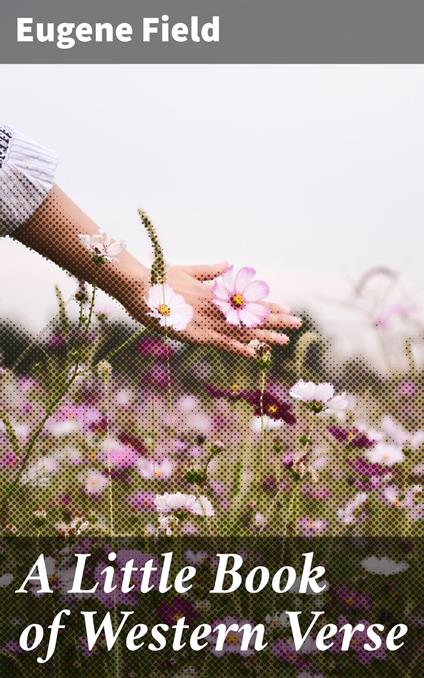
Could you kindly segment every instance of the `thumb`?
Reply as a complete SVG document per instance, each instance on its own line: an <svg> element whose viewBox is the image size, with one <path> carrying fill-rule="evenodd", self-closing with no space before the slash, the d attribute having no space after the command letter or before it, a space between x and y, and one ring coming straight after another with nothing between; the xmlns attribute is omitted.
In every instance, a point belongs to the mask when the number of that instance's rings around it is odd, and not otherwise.
<svg viewBox="0 0 424 678"><path fill-rule="evenodd" d="M212 280L221 275L229 266L228 262L222 262L217 264L190 266L184 267L185 271L190 275L200 281L207 281Z"/></svg>

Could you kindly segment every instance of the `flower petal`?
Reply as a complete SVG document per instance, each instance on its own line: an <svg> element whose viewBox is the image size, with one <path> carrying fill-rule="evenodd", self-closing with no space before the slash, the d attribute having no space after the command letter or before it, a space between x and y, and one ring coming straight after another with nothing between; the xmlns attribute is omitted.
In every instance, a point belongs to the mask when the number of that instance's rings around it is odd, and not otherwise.
<svg viewBox="0 0 424 678"><path fill-rule="evenodd" d="M230 311L233 310L232 307L228 301L226 301L218 299L214 299L213 302L224 314L226 314Z"/></svg>
<svg viewBox="0 0 424 678"><path fill-rule="evenodd" d="M311 382L307 382L303 380L300 380L294 384L289 393L292 398L306 402L314 399L316 387L315 383Z"/></svg>
<svg viewBox="0 0 424 678"><path fill-rule="evenodd" d="M234 291L234 283L233 266L231 266L225 271L224 271L220 277L221 280L226 289L231 293Z"/></svg>
<svg viewBox="0 0 424 678"><path fill-rule="evenodd" d="M239 270L236 276L234 284L234 288L236 292L242 294L246 289L249 284L253 279L256 273L255 269L248 267L244 267Z"/></svg>
<svg viewBox="0 0 424 678"><path fill-rule="evenodd" d="M159 304L163 303L163 295L164 293L162 285L153 285L149 290L147 302L150 308L154 311L159 305Z"/></svg>
<svg viewBox="0 0 424 678"><path fill-rule="evenodd" d="M244 292L244 297L246 301L255 302L263 299L270 294L270 290L269 285L263 281L258 280L250 283L246 288Z"/></svg>
<svg viewBox="0 0 424 678"><path fill-rule="evenodd" d="M233 309L230 307L229 311L225 312L226 320L229 324L237 326L241 324L240 315L240 311Z"/></svg>
<svg viewBox="0 0 424 678"><path fill-rule="evenodd" d="M212 292L215 298L222 300L228 300L231 295L230 291L226 288L221 277L214 281L212 288Z"/></svg>
<svg viewBox="0 0 424 678"><path fill-rule="evenodd" d="M258 303L248 303L245 308L241 309L239 312L240 319L246 327L255 327L261 325L265 321L269 314L269 309L265 306Z"/></svg>
<svg viewBox="0 0 424 678"><path fill-rule="evenodd" d="M329 383L321 383L316 386L315 393L315 400L325 403L334 396L334 387Z"/></svg>

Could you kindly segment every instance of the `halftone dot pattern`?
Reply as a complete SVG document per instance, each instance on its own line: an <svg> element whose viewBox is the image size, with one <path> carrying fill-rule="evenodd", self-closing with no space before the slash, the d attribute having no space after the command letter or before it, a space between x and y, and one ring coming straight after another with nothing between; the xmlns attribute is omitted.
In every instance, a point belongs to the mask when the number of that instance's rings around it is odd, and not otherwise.
<svg viewBox="0 0 424 678"><path fill-rule="evenodd" d="M424 439L422 371L412 362L408 372L382 375L365 363L335 364L330 347L306 315L301 329L287 329L290 344L270 347L255 343L256 356L239 355L256 336L255 331L226 325L222 311L212 303L211 281L203 281L202 313L191 322L203 325L198 344L146 316L146 282L124 275L117 264L95 255L80 242L80 211L55 187L15 234L31 247L31 232L46 230L45 253L75 274L75 295L67 301L57 289L58 313L39 336L31 338L4 318L1 325L0 426L1 527L5 545L5 561L20 572L30 556L45 548L54 562L50 576L61 610L71 550L89 547L96 559L91 575L99 576L110 549L116 551L121 568L132 552L139 565L172 549L179 565L196 564L200 580L187 597L169 594L148 604L137 595L93 596L102 610L118 614L121 607L141 610L146 624L174 624L183 616L188 624L252 620L268 627L270 645L265 654L241 649L238 633L228 637L221 652L207 651L128 652L122 642L110 653L102 644L92 653L75 630L51 666L51 675L63 675L68 665L76 675L163 676L257 676L264 666L272 676L355 676L367 673L382 676L416 675L423 611L416 580L421 559L423 443ZM301 566L305 550L320 554L332 576L322 607L315 608L308 596L291 591L290 607L271 591L259 603L247 594L213 598L206 593L218 552L242 553L253 564ZM335 619L408 622L413 630L407 650L396 655L380 648L371 658L359 643L346 658L338 642L331 653L296 652L288 634L283 609L310 610L328 608ZM18 675L34 665L34 657L15 648L9 623L16 613L16 598L5 593L7 617L2 630L1 661ZM108 288L132 315L126 323L118 322L96 303L96 288ZM36 608L36 596L26 611L19 606L18 625Z"/></svg>

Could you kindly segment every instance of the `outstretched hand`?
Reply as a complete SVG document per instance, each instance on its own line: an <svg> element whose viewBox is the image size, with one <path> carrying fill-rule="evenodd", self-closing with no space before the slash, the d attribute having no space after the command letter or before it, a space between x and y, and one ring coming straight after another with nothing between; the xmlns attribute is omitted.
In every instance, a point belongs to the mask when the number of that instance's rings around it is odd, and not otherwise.
<svg viewBox="0 0 424 678"><path fill-rule="evenodd" d="M97 286L119 301L135 319L144 324L156 323L149 315L147 300L150 272L129 251L122 251L113 263L99 267L94 263L92 255L81 242L81 236L92 237L99 233L98 227L58 186L54 186L45 200L29 221L14 233L14 237L67 270L79 279L83 279ZM292 315L287 307L261 301L269 310L268 317L260 327L250 329L229 324L221 310L214 304L211 282L225 272L229 265L225 262L214 265L176 266L167 270L167 281L176 293L182 295L193 310L193 319L182 332L176 332L175 336L193 343L211 345L242 356L255 357L255 349L248 345L254 339L271 345L276 344L282 345L288 343L288 337L280 331L286 328L299 328L302 320Z"/></svg>
<svg viewBox="0 0 424 678"><path fill-rule="evenodd" d="M224 262L214 265L176 266L167 269L167 282L175 292L183 296L185 300L193 309L193 318L184 331L175 333L175 337L194 343L213 346L241 356L252 357L256 355L255 349L248 344L255 339L270 345L285 345L289 340L288 336L280 331L286 328L294 329L301 326L301 319L290 314L289 308L273 303L261 302L269 308L269 314L264 324L259 327L250 329L228 324L223 314L213 302L212 286L210 282L220 276L228 267L228 263ZM120 299L131 314L142 322L146 320L146 308L144 303L137 302L137 295L132 294L126 299Z"/></svg>

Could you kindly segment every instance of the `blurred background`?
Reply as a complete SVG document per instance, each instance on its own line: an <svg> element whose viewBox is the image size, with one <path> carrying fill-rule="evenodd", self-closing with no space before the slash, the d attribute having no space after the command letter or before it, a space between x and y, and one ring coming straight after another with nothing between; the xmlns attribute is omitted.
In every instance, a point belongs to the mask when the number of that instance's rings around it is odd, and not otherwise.
<svg viewBox="0 0 424 678"><path fill-rule="evenodd" d="M145 262L149 262L149 245L137 219L136 208L142 206L149 212L160 233L170 263L210 263L227 259L237 265L252 265L271 284L273 297L313 316L342 359L361 352L378 365L387 366L387 350L395 363L404 335L422 337L422 272L424 207L422 180L424 173L424 66L316 66L156 65L2 66L1 70L2 94L1 122L15 126L34 139L56 150L60 158L57 182L108 233L127 242L130 249ZM58 268L6 238L0 240L0 317L12 319L37 332L55 309L54 283L60 284L68 298L74 290L74 282Z"/></svg>

